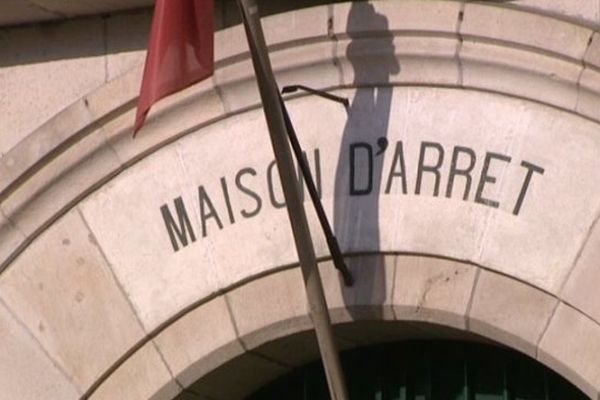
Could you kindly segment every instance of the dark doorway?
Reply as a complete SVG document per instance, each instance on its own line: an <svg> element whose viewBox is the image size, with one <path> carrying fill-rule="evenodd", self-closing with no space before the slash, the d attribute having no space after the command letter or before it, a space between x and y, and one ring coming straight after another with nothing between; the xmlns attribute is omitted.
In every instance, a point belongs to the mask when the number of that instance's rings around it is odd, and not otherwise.
<svg viewBox="0 0 600 400"><path fill-rule="evenodd" d="M446 341L408 341L404 342L356 349L342 353L342 358L351 399L356 400L585 400L589 398L560 376L529 357L508 349L477 343ZM274 381L250 396L249 400L285 399L290 400L329 400L325 378L320 363L314 362Z"/></svg>

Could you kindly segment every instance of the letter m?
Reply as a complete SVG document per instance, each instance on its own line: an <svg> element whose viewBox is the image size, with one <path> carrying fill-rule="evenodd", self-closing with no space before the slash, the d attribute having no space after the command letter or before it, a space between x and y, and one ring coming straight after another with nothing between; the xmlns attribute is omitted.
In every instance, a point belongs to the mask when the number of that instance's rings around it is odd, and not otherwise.
<svg viewBox="0 0 600 400"><path fill-rule="evenodd" d="M183 202L182 198L178 197L174 201L178 222L176 223L171 213L169 208L166 204L161 206L160 210L174 250L176 253L180 248L179 242L184 247L188 245L188 233L192 243L195 242L196 238Z"/></svg>

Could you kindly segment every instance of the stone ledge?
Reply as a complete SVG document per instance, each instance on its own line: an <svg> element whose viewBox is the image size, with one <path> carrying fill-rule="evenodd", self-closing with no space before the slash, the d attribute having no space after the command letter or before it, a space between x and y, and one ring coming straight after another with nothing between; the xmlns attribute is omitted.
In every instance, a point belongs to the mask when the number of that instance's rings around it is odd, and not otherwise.
<svg viewBox="0 0 600 400"><path fill-rule="evenodd" d="M497 8L482 4L472 3L465 3L464 16L460 29L461 37L507 43L517 46L521 46L545 52L553 53L572 60L579 61L583 59L590 38L593 32L591 29L578 25L531 12L525 12L512 8L505 8L499 13Z"/></svg>
<svg viewBox="0 0 600 400"><path fill-rule="evenodd" d="M109 379L102 383L88 399L93 400L113 400L117 399L138 400L171 400L182 390L171 376L160 355L150 342L136 352L111 374Z"/></svg>
<svg viewBox="0 0 600 400"><path fill-rule="evenodd" d="M568 379L593 399L598 398L600 385L600 373L597 368L600 363L600 326L578 311L562 303L558 307L539 343L538 350L538 359Z"/></svg>

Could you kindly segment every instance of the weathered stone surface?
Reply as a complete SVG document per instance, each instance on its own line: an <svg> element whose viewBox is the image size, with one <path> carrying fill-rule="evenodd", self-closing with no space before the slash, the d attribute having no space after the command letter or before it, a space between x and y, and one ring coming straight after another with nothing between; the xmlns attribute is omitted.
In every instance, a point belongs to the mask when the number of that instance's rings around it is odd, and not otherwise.
<svg viewBox="0 0 600 400"><path fill-rule="evenodd" d="M344 252L407 251L467 260L487 266L550 291L558 290L575 258L598 206L594 172L600 168L600 143L595 124L550 108L498 95L460 90L405 87L388 92L369 89L336 92L351 98L350 118L339 104L306 96L287 103L314 174L317 160L323 203ZM81 208L149 330L194 302L236 282L297 261L287 215L281 205L283 199L271 153L261 110L255 110L209 125L137 163L85 201ZM177 239L178 251L174 251L160 208L166 206L178 226L174 200L181 197L195 235L195 242L187 231L187 247ZM368 170L364 145L376 153L371 194L350 196L350 145L363 142L354 160L356 185L362 187ZM458 147L469 149L475 154L470 186L461 175L449 186L452 154ZM418 180L419 158L425 142L444 152L438 176L426 171ZM307 208L318 256L329 255L311 206ZM529 183L523 161L545 171L532 173ZM402 150L406 185L405 193L397 154ZM485 158L505 156L505 160L488 159L487 181L482 180ZM425 164L434 163L436 152L427 148ZM373 110L370 100L380 94L380 109ZM463 153L457 163L462 166L469 160ZM572 180L572 170L578 170L578 180ZM499 119L496 115L511 115L511 119ZM518 210L514 211L522 192L523 197ZM387 147L380 149L381 140L387 140Z"/></svg>
<svg viewBox="0 0 600 400"><path fill-rule="evenodd" d="M80 388L87 388L108 368L140 339L144 334L129 304L113 278L109 268L96 245L95 240L84 224L77 212L70 212L34 242L23 255L18 258L0 278L0 297L18 316L51 356L69 373Z"/></svg>
<svg viewBox="0 0 600 400"><path fill-rule="evenodd" d="M458 43L456 38L440 37L391 37L375 37L355 38L340 40L336 49L336 65L340 70L342 84L379 85L384 86L391 83L398 83L409 84L413 83L439 85L454 85L458 84L459 71L456 50Z"/></svg>
<svg viewBox="0 0 600 400"><path fill-rule="evenodd" d="M600 388L600 371L598 367L600 363L600 328L598 324L573 308L561 303L558 307L546 331L539 344L538 359L556 371L576 385L594 399L598 397L598 388Z"/></svg>
<svg viewBox="0 0 600 400"><path fill-rule="evenodd" d="M527 97L598 118L595 41L586 56L579 99L575 89L588 30L557 19L495 5L467 4L463 32L466 38L461 53L464 86L482 91L411 87L405 84L453 85L459 82L455 53L458 2L375 2L371 18L362 13L348 31L350 4L329 6L265 20L268 40L282 45L271 54L280 83L303 83L324 89L343 84L381 84L386 87L337 90L353 102L347 112L339 105L310 96L289 100L289 109L312 165L318 147L324 204L344 251L349 255L380 252L428 254L473 262L557 294L599 209L596 173L600 168L597 124L511 96ZM81 208L146 328L151 330L198 301L261 275L265 278L234 289L230 296L244 343L262 355L281 363L289 349L265 348L268 338L308 329L306 301L297 269L271 274L274 269L297 263L285 209L274 203L282 200L276 175L269 177L270 151L261 109L256 109L213 124L226 113L259 104L246 53L214 79L219 87L208 81L161 103L153 112L143 133L134 143L128 139L133 117L132 103L141 68L138 49L119 48L120 38L132 34L141 42L143 17L130 26L118 20L104 21L111 53L102 76L114 77L130 67L132 72L86 97L26 141L32 142L26 150L1 156L0 181L6 182L12 167L35 162L63 140L122 104L131 103L100 122L109 144L99 137L79 143L0 206L18 225L17 230L0 220L0 248L15 248L24 238L17 231L33 234L105 176L127 165L131 167L84 201ZM336 327L336 333L356 343L410 337L428 322L460 327L473 274L469 266L454 280L454 263L442 266L421 262L392 265L389 258L360 256L356 259L382 265L380 274L364 280L348 294L331 266L322 266L332 305L339 310L349 305L358 313L341 315L337 322L366 318L392 319L391 304L398 301L397 316L419 310L417 321L400 330L357 324ZM0 278L16 287L3 294L57 361L77 365L77 381L90 382L115 356L123 353L142 330L140 326L119 336L120 345L99 356L98 364L80 361L89 341L116 340L111 322L108 337L62 335L68 329L84 329L77 320L96 326L78 307L63 307L63 302L80 294L50 274L61 270L41 267L39 243L50 240L43 236ZM550 305L549 296L528 287L491 299L478 292L473 307L473 330L530 350ZM200 308L155 339L176 371L187 383L209 371L205 363L215 366L241 352L241 344L203 342ZM596 253L584 253L564 291L566 301L595 318L598 312L587 285L596 275L590 261ZM373 150L375 175L372 194L349 194L349 145L359 143ZM197 236L195 241L174 251L160 209L166 205L174 213L174 200L181 196ZM463 200L464 175L448 191L451 153L458 145L472 150L477 159L471 174L474 181ZM438 183L433 172L425 170L420 193L416 188L419 151L424 142L439 144L444 153ZM522 160L544 167L544 175L534 175L519 215L512 210L526 178ZM64 296L22 298L31 286L30 269ZM510 320L503 312L530 298L537 312L532 321ZM239 27L218 38L229 44L220 57L246 52ZM105 282L89 290L115 292L108 268L101 259L90 282ZM49 262L64 267L78 284L78 270L68 261L72 253L53 248ZM403 191L394 153L400 141L405 148L407 191ZM319 257L329 256L311 208L308 212ZM490 181L481 181L485 154L508 155L508 162L492 161ZM558 0L549 2L549 9L585 13L597 6L568 5ZM224 331L219 338L235 341L235 331L226 319L214 322ZM246 365L280 372L276 364L257 358ZM71 56L69 65L88 66L84 61L99 58L93 48L83 61ZM273 314L248 310L249 299L257 299L263 310L273 306ZM480 283L493 289L504 286L485 274ZM47 314L51 327L39 333L38 316ZM199 187L205 189L213 204L198 204ZM130 323L131 311L119 296L123 319ZM101 316L105 310L96 303L84 311ZM427 283L441 271L442 284L427 288ZM222 312L224 304L213 299L211 315ZM387 27L397 35L393 40L381 34ZM369 169L362 164L353 171L362 175ZM176 135L188 136L164 147ZM363 47L350 58L351 47ZM88 162L98 168L76 168ZM37 75L41 66L27 65ZM85 250L84 257L102 258ZM42 92L49 88L36 78ZM482 182L486 189L475 194Z"/></svg>
<svg viewBox="0 0 600 400"><path fill-rule="evenodd" d="M64 108L105 82L105 75L103 55L104 49L101 18L85 21L66 22L63 24L1 30L0 35L0 75L2 122L0 126L0 153L5 153L32 131ZM34 95L24 88L33 88L46 95Z"/></svg>
<svg viewBox="0 0 600 400"><path fill-rule="evenodd" d="M237 338L236 332L224 296L220 296L202 305L175 322L157 336L154 340L163 355L166 362L177 380L187 387L206 374L221 365L245 352Z"/></svg>
<svg viewBox="0 0 600 400"><path fill-rule="evenodd" d="M71 17L76 16L83 16L96 13L113 13L123 10L142 7L149 7L152 3L148 0L124 0L117 2L106 0L73 4L69 1L63 0L38 0L38 4L43 4L44 10L40 7L18 1L10 1L3 3L0 19L0 25L43 21L47 19L62 19L67 15ZM595 2L587 0L520 0L520 2L509 4L515 8L529 10L537 13L554 15L575 20L581 23L594 24L599 23L599 5ZM234 2L226 2L224 6L220 3L216 4L217 12L216 19L221 24L232 24L232 19L239 20ZM400 3L402 12L406 14L410 21L426 17L417 12L411 13L411 9L417 8L410 3L419 3L415 1L389 2L393 3ZM269 14L282 8L277 2L268 2L261 5L261 11ZM306 7L306 1L288 0L293 6L284 9ZM437 11L431 5L429 11ZM382 10L387 4L378 7ZM446 11L443 7L437 7L443 9L437 12ZM446 3L431 1L429 3ZM312 0L311 4L317 3ZM220 20L224 17L225 21ZM405 5L401 3L409 3Z"/></svg>
<svg viewBox="0 0 600 400"><path fill-rule="evenodd" d="M2 264L2 261L7 259L14 251L25 239L24 235L9 221L3 216L0 209L0 260L0 264Z"/></svg>
<svg viewBox="0 0 600 400"><path fill-rule="evenodd" d="M172 378L160 355L151 341L137 351L109 376L105 382L100 385L90 398L92 400L112 400L116 399L139 400L171 400L182 390Z"/></svg>
<svg viewBox="0 0 600 400"><path fill-rule="evenodd" d="M108 82L100 88L86 95L81 101L84 105L87 113L91 115L93 120L103 120L102 128L108 138L109 127L113 125L114 120L118 119L125 112L121 111L130 101L139 95L140 85L142 77L142 70L141 65L130 69L118 77ZM78 131L72 128L64 130L73 136ZM132 126L135 118L131 117L129 122ZM108 114L112 114L112 118L106 119ZM129 134L128 139L132 138Z"/></svg>
<svg viewBox="0 0 600 400"><path fill-rule="evenodd" d="M312 324L308 316L308 306L301 271L297 268L278 272L247 284L226 294L240 339L244 343L246 348L251 349L277 338L311 328Z"/></svg>
<svg viewBox="0 0 600 400"><path fill-rule="evenodd" d="M223 116L225 110L220 96L215 90L211 80L206 80L164 99L152 107L144 125L134 140L132 140L136 109L132 108L116 116L104 125L105 136L113 149L120 159L127 163L155 150L176 136L186 134ZM129 91L133 99L137 95L139 82L141 78L141 67L120 78L113 83L115 91L119 90L119 97L123 91ZM106 98L112 94L108 91L99 97Z"/></svg>
<svg viewBox="0 0 600 400"><path fill-rule="evenodd" d="M468 327L470 331L492 339L535 357L536 346L557 304L556 299L532 287L503 276L483 270L481 270L476 286L468 319Z"/></svg>
<svg viewBox="0 0 600 400"><path fill-rule="evenodd" d="M559 17L571 19L585 25L596 26L600 21L600 3L586 0L521 0L514 6L543 14L549 14Z"/></svg>
<svg viewBox="0 0 600 400"><path fill-rule="evenodd" d="M464 18L460 27L460 32L463 37L473 38L482 37L499 41L533 47L541 50L557 53L576 60L581 60L587 47L588 41L592 33L591 29L575 24L555 19L542 15L520 11L516 9L508 8L499 9L493 6L474 3L466 3L464 10Z"/></svg>
<svg viewBox="0 0 600 400"><path fill-rule="evenodd" d="M214 264L209 254L212 250L210 242L193 243L193 248L184 248L177 252L173 250L161 214L160 206L167 205L173 209L173 200L179 196L192 199L197 196L197 186L188 184L182 172L181 161L172 146L137 164L137 168L132 168L80 204L80 208L124 288L138 312L141 320L149 331L198 299L211 293L217 289L215 276L218 269ZM191 207L188 211L192 221L197 222L198 215ZM167 173L168 178L156 172Z"/></svg>
<svg viewBox="0 0 600 400"><path fill-rule="evenodd" d="M55 115L42 126L24 138L6 154L0 160L0 188L3 191L16 179L50 153L55 152L60 148L61 144L67 141L74 134L92 123L93 119L92 115L85 105L84 101L78 101L59 113Z"/></svg>
<svg viewBox="0 0 600 400"><path fill-rule="evenodd" d="M2 390L0 398L9 399L33 400L43 398L62 399L66 400L73 399L78 399L80 395L79 391L48 357L28 331L14 319L4 305L0 303L0 358L0 383Z"/></svg>
<svg viewBox="0 0 600 400"><path fill-rule="evenodd" d="M595 32L592 37L587 50L583 61L588 65L598 68L600 68L600 34L597 32Z"/></svg>
<svg viewBox="0 0 600 400"><path fill-rule="evenodd" d="M599 266L600 254L600 227L596 220L594 225L585 241L582 245L581 253L574 264L573 269L560 294L560 296L564 301L592 318L598 323L600 323L600 293L598 290L598 282L600 282L600 270Z"/></svg>
<svg viewBox="0 0 600 400"><path fill-rule="evenodd" d="M396 256L372 255L365 255L345 258L345 262L354 279L354 285L350 287L345 286L340 275L331 260L320 264L320 271L328 307L332 309L331 316L334 323L338 324L360 319L393 320L392 303Z"/></svg>
<svg viewBox="0 0 600 400"><path fill-rule="evenodd" d="M250 59L244 59L239 62L228 64L215 71L213 79L219 94L225 106L226 113L232 113L238 110L245 110L260 105L260 97L257 84L253 74L253 67Z"/></svg>
<svg viewBox="0 0 600 400"><path fill-rule="evenodd" d="M323 90L339 85L342 81L342 71L339 64L335 58L336 53L333 45L329 42L318 42L305 45L300 52L294 47L273 51L270 54L276 79L281 88L290 85L296 85L300 82L305 86L312 88ZM254 75L252 72L250 79L254 80Z"/></svg>
<svg viewBox="0 0 600 400"><path fill-rule="evenodd" d="M596 121L600 121L600 109L598 105L600 93L600 71L596 69L588 68L583 69L579 83L580 84L579 93L576 110L579 113Z"/></svg>
<svg viewBox="0 0 600 400"><path fill-rule="evenodd" d="M399 256L396 261L396 268L393 301L396 318L402 320L416 320L429 321L462 329L466 328L466 316L475 278L477 267L461 263L441 259L420 257Z"/></svg>
<svg viewBox="0 0 600 400"><path fill-rule="evenodd" d="M355 3L354 5L350 3L337 4L333 6L333 17L334 21L333 32L337 35L364 35L370 32L383 30L398 31L418 31L444 33L450 35L455 34L460 4L459 2L441 1L430 1L424 2L416 0L409 1L375 2L368 4Z"/></svg>
<svg viewBox="0 0 600 400"><path fill-rule="evenodd" d="M286 210L281 206L283 198L262 111L255 110L209 126L199 134L187 136L177 143L178 153L188 186L195 196L186 201L189 207L200 208L199 202L204 208L204 218L199 214L199 221L194 226L197 230L198 241L193 245L211 243L210 258L215 265L214 272L222 289L251 276L261 274L272 268L297 262L297 256ZM302 140L313 169L314 165L311 142ZM208 201L212 203L216 216L210 217ZM218 164L219 168L204 167ZM231 243L235 243L233 252ZM338 111L343 114L343 107ZM238 189L244 187L245 191Z"/></svg>
<svg viewBox="0 0 600 400"><path fill-rule="evenodd" d="M586 175L593 176L597 166L600 144L597 140L597 125L567 113L558 113L548 108L533 110L530 105L523 104L521 115L513 114L516 123L514 132L507 128L507 145L515 167L524 161L544 168L544 174L534 174L518 216L513 213L491 213L485 233L481 239L480 264L491 267L554 293L558 291L573 263L600 205L593 185ZM500 203L516 204L510 197L521 192L525 181L525 168L520 164L520 178L512 179L502 178L503 195L498 196ZM513 133L520 137L511 139Z"/></svg>
<svg viewBox="0 0 600 400"><path fill-rule="evenodd" d="M121 166L121 162L115 154L106 144L101 130L96 130L81 140L78 148L72 148L61 153L54 162L44 168L30 179L1 204L5 214L10 217L21 231L30 236L50 220L61 213L69 205L77 201L85 191L89 190L93 184L97 183Z"/></svg>
<svg viewBox="0 0 600 400"><path fill-rule="evenodd" d="M321 6L291 11L286 13L270 16L262 20L262 23L266 41L269 46L280 46L285 43L308 40L315 40L315 38L326 38L330 35L328 20L330 11L328 7Z"/></svg>
<svg viewBox="0 0 600 400"><path fill-rule="evenodd" d="M462 67L463 84L467 87L474 87L518 96L536 100L570 110L574 109L577 101L577 83L582 68L580 63L567 61L540 53L536 53L523 49L491 43L475 41L467 38L463 43L459 56Z"/></svg>

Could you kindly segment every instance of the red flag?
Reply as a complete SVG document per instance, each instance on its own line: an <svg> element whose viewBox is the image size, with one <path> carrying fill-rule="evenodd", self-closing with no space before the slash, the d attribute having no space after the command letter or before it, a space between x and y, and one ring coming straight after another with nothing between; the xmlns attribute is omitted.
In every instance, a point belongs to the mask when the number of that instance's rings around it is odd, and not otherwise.
<svg viewBox="0 0 600 400"><path fill-rule="evenodd" d="M134 136L142 126L152 105L160 99L185 88L212 75L214 68L214 0L156 0L155 8L140 95L138 101L136 118L134 128Z"/></svg>

